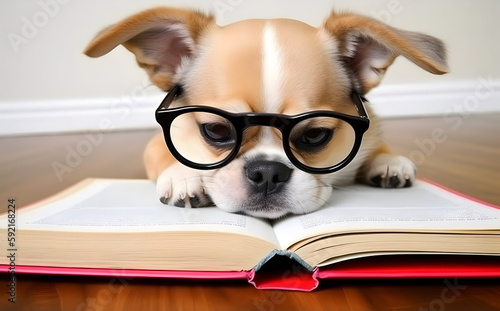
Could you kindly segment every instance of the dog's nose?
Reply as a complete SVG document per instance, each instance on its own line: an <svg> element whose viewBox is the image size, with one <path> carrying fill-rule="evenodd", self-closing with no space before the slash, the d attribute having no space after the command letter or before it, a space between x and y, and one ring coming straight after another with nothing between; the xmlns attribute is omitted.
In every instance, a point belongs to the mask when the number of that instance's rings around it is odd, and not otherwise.
<svg viewBox="0 0 500 311"><path fill-rule="evenodd" d="M246 167L246 176L249 182L257 192L268 194L279 191L289 179L292 173L292 169L280 162L274 161L256 160L249 163Z"/></svg>

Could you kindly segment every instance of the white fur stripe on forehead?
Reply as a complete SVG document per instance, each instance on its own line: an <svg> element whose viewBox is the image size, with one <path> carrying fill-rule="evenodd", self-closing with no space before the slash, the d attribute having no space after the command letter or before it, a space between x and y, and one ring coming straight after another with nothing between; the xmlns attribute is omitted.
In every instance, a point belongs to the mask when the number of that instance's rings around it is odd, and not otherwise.
<svg viewBox="0 0 500 311"><path fill-rule="evenodd" d="M263 104L265 112L272 113L277 113L282 103L282 84L283 74L282 57L276 34L275 28L269 22L265 24L263 31L262 58L262 70Z"/></svg>

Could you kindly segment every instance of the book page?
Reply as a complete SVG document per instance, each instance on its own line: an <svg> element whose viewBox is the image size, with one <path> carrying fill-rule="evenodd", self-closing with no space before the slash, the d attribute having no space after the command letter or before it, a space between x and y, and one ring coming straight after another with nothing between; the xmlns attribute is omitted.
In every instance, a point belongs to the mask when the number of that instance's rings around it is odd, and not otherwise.
<svg viewBox="0 0 500 311"><path fill-rule="evenodd" d="M431 231L438 232L448 230L456 231L465 230L495 230L500 232L500 210L477 203L421 181L417 181L413 187L400 189L383 189L360 185L354 185L334 190L331 200L321 209L310 214L288 217L274 223L274 230L282 248L287 248L301 240L328 233L337 234L363 232L414 232Z"/></svg>
<svg viewBox="0 0 500 311"><path fill-rule="evenodd" d="M277 241L269 223L263 220L237 214L227 213L215 207L199 208L183 208L165 205L160 202L156 195L154 182L146 180L119 180L97 179L88 186L68 196L37 208L19 209L18 222L18 227L24 229L75 231L110 232L146 232L169 231L203 231L226 232L253 236L270 242L277 245Z"/></svg>

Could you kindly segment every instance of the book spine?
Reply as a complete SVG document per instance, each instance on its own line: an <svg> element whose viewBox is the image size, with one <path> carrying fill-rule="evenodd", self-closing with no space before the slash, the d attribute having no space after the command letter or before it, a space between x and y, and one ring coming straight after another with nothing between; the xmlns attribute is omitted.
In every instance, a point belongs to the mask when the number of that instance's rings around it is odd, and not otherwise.
<svg viewBox="0 0 500 311"><path fill-rule="evenodd" d="M261 260L250 273L248 281L259 289L275 289L286 290L311 291L316 288L319 284L317 273L313 267L309 265L293 252L281 250L274 250Z"/></svg>

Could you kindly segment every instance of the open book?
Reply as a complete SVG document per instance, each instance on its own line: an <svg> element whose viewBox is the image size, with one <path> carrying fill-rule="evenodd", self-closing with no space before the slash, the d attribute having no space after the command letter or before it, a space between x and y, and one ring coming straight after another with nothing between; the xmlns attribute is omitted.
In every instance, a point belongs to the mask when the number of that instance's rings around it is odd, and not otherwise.
<svg viewBox="0 0 500 311"><path fill-rule="evenodd" d="M1 239L0 250L8 253L0 256L1 271L7 272L10 262L7 255L15 253L16 272L70 274L106 275L118 269L135 276L209 278L247 278L258 286L276 288L293 288L309 290L317 286L318 279L339 276L349 277L349 271L355 276L383 276L391 277L391 273L400 276L433 276L429 271L415 269L425 264L439 276L455 275L476 276L500 276L500 209L466 198L423 181L418 181L413 187L401 189L381 189L360 185L349 186L336 190L329 203L319 210L310 214L296 215L273 221L227 213L215 207L191 209L162 205L155 196L155 183L145 180L87 179L61 193L35 204L15 211L15 243L9 245L7 239ZM275 269L284 269L300 275L305 281L298 284L286 284L285 271L272 274ZM0 235L6 237L9 233L9 214L2 214L0 218ZM463 266L457 265L456 257L463 259ZM363 265L348 266L347 262L357 262ZM414 258L402 266L403 258ZM300 268L290 268L292 263ZM370 268L370 261L376 266Z"/></svg>

